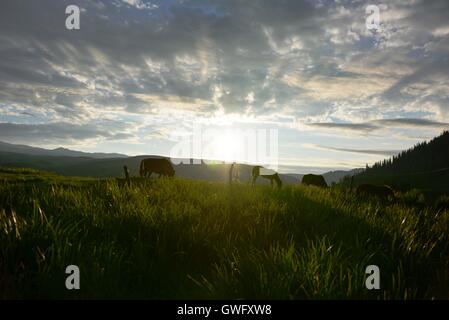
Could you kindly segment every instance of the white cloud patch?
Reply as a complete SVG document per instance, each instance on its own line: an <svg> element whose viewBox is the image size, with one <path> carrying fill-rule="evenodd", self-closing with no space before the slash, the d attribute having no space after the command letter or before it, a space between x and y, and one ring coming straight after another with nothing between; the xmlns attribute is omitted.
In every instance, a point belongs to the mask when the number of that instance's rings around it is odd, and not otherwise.
<svg viewBox="0 0 449 320"><path fill-rule="evenodd" d="M148 2L144 2L143 0L120 0L123 2L127 4L140 10L147 9L156 9L159 7L156 5Z"/></svg>

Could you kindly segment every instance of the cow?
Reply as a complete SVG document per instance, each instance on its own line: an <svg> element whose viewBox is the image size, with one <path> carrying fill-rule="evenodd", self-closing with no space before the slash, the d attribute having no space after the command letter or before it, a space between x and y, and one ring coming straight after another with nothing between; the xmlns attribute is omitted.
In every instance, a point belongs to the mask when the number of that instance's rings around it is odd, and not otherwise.
<svg viewBox="0 0 449 320"><path fill-rule="evenodd" d="M256 182L257 177L261 176L262 177L271 181L270 182L271 187L273 187L273 182L276 182L278 188L280 189L282 186L282 182L277 172L275 172L272 170L266 169L261 166L254 166L252 170L252 185L254 186Z"/></svg>
<svg viewBox="0 0 449 320"><path fill-rule="evenodd" d="M172 177L175 175L175 171L169 159L163 158L149 158L143 159L140 163L140 168L139 172L141 177L151 176L152 173L155 173L159 174L159 177L164 176Z"/></svg>
<svg viewBox="0 0 449 320"><path fill-rule="evenodd" d="M323 176L321 175L309 174L307 174L303 176L302 180L302 184L306 185L310 185L325 188L329 187L328 186Z"/></svg>
<svg viewBox="0 0 449 320"><path fill-rule="evenodd" d="M360 196L375 196L381 198L387 199L390 197L395 200L395 196L394 192L390 186L386 185L381 186L369 184L363 184L358 186L356 190L356 194Z"/></svg>

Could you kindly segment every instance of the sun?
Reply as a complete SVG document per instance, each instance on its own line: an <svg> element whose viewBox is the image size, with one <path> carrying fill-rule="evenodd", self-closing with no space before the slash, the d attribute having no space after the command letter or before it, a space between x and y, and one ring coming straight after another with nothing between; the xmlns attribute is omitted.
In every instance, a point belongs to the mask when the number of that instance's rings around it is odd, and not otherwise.
<svg viewBox="0 0 449 320"><path fill-rule="evenodd" d="M240 158L239 153L240 149L240 145L239 140L235 135L230 132L223 132L223 134L217 136L214 142L214 148L216 152L218 159L223 161L230 162L238 161Z"/></svg>

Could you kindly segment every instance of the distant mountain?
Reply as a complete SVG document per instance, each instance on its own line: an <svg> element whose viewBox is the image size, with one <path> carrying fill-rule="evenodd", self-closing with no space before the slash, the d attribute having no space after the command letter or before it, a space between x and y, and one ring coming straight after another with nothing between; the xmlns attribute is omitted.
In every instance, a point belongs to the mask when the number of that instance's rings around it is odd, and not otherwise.
<svg viewBox="0 0 449 320"><path fill-rule="evenodd" d="M64 148L57 148L52 150L24 145L20 145L7 143L0 141L0 152L5 152L23 154L31 155L52 156L80 157L86 157L99 159L110 158L124 158L128 156L124 154L114 153L90 153L72 150Z"/></svg>
<svg viewBox="0 0 449 320"><path fill-rule="evenodd" d="M297 180L299 184L301 182L304 175L305 174L286 173L288 174L285 174L292 178Z"/></svg>
<svg viewBox="0 0 449 320"><path fill-rule="evenodd" d="M338 183L343 178L347 176L351 176L359 173L363 171L365 169L359 168L355 168L357 169L347 170L342 170L330 171L322 174L327 184L329 185L333 183ZM301 182L304 175L305 174L286 174L289 176L294 178L300 182Z"/></svg>
<svg viewBox="0 0 449 320"><path fill-rule="evenodd" d="M366 169L359 168L355 168L357 169L347 170L341 170L331 171L323 174L323 176L327 183L329 185L333 183L338 183L342 179L347 176L351 176L355 175L364 171Z"/></svg>

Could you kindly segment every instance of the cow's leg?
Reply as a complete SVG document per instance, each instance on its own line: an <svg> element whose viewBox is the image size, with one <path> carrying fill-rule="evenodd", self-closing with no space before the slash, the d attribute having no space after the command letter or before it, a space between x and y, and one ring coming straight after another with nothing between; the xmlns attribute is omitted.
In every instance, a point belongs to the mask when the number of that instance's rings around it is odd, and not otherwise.
<svg viewBox="0 0 449 320"><path fill-rule="evenodd" d="M273 178L270 178L270 183L272 189L273 187Z"/></svg>
<svg viewBox="0 0 449 320"><path fill-rule="evenodd" d="M252 186L255 186L256 181L257 177L256 175L253 175L252 180Z"/></svg>

